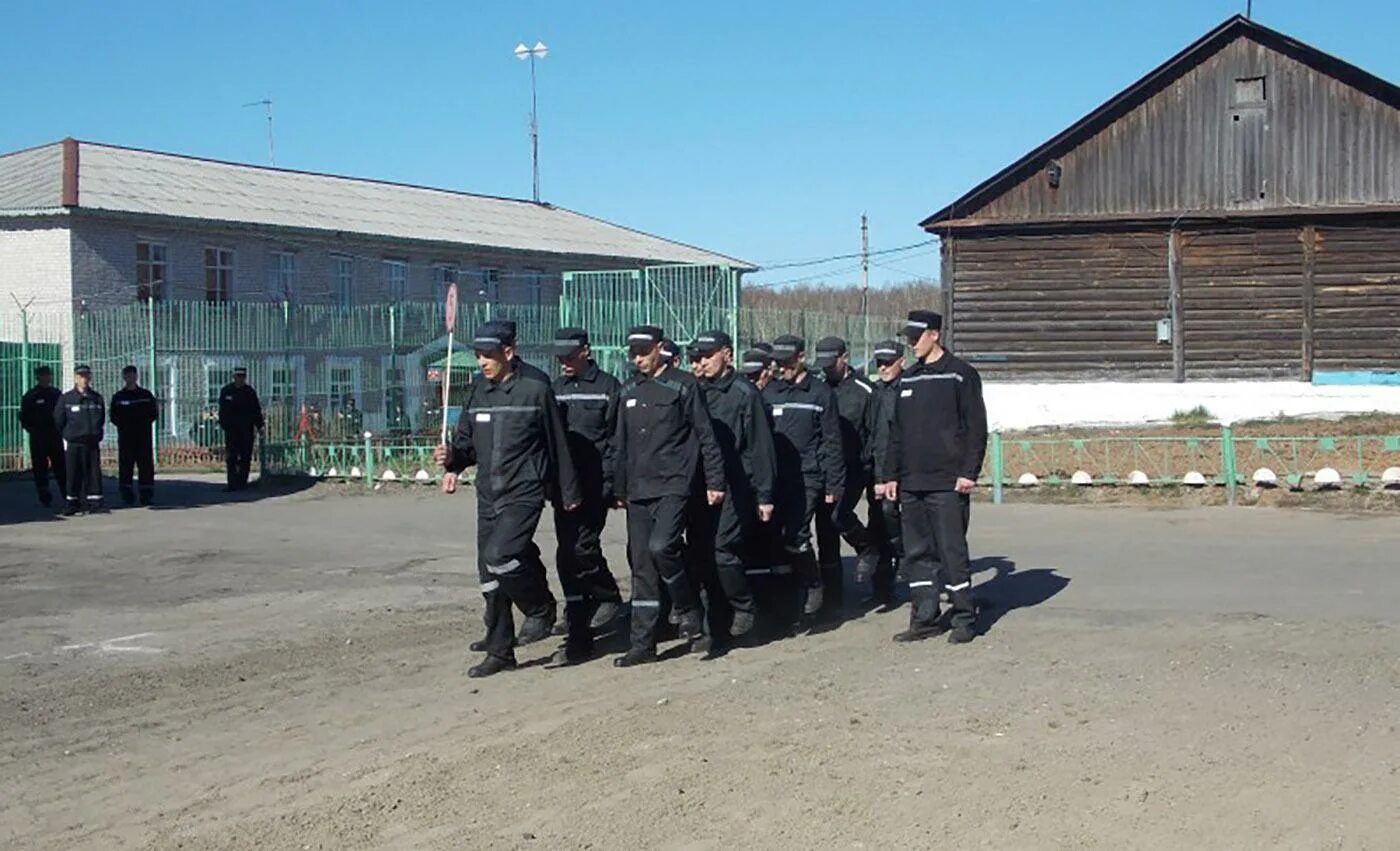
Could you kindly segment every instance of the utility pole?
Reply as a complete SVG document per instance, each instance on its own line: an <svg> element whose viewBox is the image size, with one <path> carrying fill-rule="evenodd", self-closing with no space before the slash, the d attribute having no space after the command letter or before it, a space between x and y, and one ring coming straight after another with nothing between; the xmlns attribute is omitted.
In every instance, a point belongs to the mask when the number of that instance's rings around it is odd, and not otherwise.
<svg viewBox="0 0 1400 851"><path fill-rule="evenodd" d="M274 166L276 165L273 125L273 102L269 97L264 99L244 104L244 108L251 107L260 106L264 107L266 116L269 158L269 163Z"/></svg>
<svg viewBox="0 0 1400 851"><path fill-rule="evenodd" d="M861 220L861 266L862 270L861 311L863 328L862 332L864 344L864 368L868 371L871 354L868 293L869 289L869 259L868 236L868 221L866 213L862 213Z"/></svg>
<svg viewBox="0 0 1400 851"><path fill-rule="evenodd" d="M537 105L536 72L536 60L545 58L548 54L548 48L540 40L532 47L527 47L522 41L514 50L514 56L523 61L529 59L531 75L531 101L530 128L532 147L533 185L533 198L535 203L540 203L540 192Z"/></svg>

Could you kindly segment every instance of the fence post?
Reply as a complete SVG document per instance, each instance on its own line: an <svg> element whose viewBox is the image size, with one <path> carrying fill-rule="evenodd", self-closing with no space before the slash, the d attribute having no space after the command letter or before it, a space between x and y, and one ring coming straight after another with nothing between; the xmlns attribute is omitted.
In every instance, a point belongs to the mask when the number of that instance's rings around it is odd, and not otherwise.
<svg viewBox="0 0 1400 851"><path fill-rule="evenodd" d="M1237 497L1237 485L1236 456L1232 429L1231 425L1223 425L1221 429L1221 447L1222 469L1225 479L1228 504L1232 506L1236 505Z"/></svg>
<svg viewBox="0 0 1400 851"><path fill-rule="evenodd" d="M993 482L992 487L993 504L999 505L1003 503L1004 494L1003 492L1004 462L1002 446L1002 433L998 430L992 432L990 436L991 462Z"/></svg>
<svg viewBox="0 0 1400 851"><path fill-rule="evenodd" d="M371 444L371 432L366 430L363 434L363 444L365 459L365 474L367 487L372 488L374 481L374 468Z"/></svg>
<svg viewBox="0 0 1400 851"><path fill-rule="evenodd" d="M157 360L155 348L155 321L156 301L153 291L147 301L147 332L148 354L147 373L148 388L159 400L160 390L157 372ZM152 443L154 459L158 462L159 456L159 438L160 430L159 425L160 419L158 406L156 419L152 423Z"/></svg>

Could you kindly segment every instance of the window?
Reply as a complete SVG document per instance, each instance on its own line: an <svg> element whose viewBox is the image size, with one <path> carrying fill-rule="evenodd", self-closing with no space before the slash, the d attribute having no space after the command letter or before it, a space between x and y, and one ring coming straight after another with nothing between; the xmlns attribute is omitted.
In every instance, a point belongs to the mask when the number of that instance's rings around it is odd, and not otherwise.
<svg viewBox="0 0 1400 851"><path fill-rule="evenodd" d="M295 289L297 273L296 254L289 252L279 252L272 252L271 261L271 266L269 270L268 295L274 300L284 300L291 301L295 293Z"/></svg>
<svg viewBox="0 0 1400 851"><path fill-rule="evenodd" d="M212 303L225 303L230 299L233 277L234 253L232 249L218 248L206 248L204 252L205 278L205 300Z"/></svg>
<svg viewBox="0 0 1400 851"><path fill-rule="evenodd" d="M358 407L360 400L360 372L358 359L346 357L331 357L325 362L326 392L326 412L342 410L347 397L354 397Z"/></svg>
<svg viewBox="0 0 1400 851"><path fill-rule="evenodd" d="M526 303L531 307L539 308L543 303L543 293L545 278L545 274L542 270L534 269L526 269L523 274L526 286Z"/></svg>
<svg viewBox="0 0 1400 851"><path fill-rule="evenodd" d="M445 264L440 264L434 267L434 295L439 303L444 303L449 286L458 282L459 273L457 267Z"/></svg>
<svg viewBox="0 0 1400 851"><path fill-rule="evenodd" d="M333 276L332 289L335 302L339 307L346 308L352 307L354 302L354 259L348 256L334 254L332 268Z"/></svg>
<svg viewBox="0 0 1400 851"><path fill-rule="evenodd" d="M408 262L400 260L384 260L383 264L384 286L388 299L392 302L400 302L405 300L407 295Z"/></svg>
<svg viewBox="0 0 1400 851"><path fill-rule="evenodd" d="M494 303L500 301L500 270L487 268L481 271L481 285L479 296L485 301Z"/></svg>
<svg viewBox="0 0 1400 851"><path fill-rule="evenodd" d="M1255 77L1237 78L1234 83L1234 91L1233 104L1237 106L1248 105L1258 105L1266 102L1266 78L1262 76Z"/></svg>
<svg viewBox="0 0 1400 851"><path fill-rule="evenodd" d="M167 285L167 249L164 244L139 240L136 245L137 277L137 299L143 303L151 300L162 301L168 298Z"/></svg>
<svg viewBox="0 0 1400 851"><path fill-rule="evenodd" d="M296 369L291 365L273 366L270 372L269 401L273 403L294 403L296 398Z"/></svg>

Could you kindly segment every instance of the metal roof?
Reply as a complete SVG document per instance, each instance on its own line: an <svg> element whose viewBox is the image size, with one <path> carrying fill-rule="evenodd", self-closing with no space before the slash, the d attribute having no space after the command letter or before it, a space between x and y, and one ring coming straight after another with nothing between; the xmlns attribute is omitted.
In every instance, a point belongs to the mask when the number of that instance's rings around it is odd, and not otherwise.
<svg viewBox="0 0 1400 851"><path fill-rule="evenodd" d="M1395 108L1400 108L1400 88L1386 80L1287 35L1259 24L1241 14L1229 18L1121 92L1074 124L922 221L919 226L930 232L938 232L941 224L976 211L1045 166L1048 161L1090 138L1236 39L1248 38L1301 62Z"/></svg>
<svg viewBox="0 0 1400 851"><path fill-rule="evenodd" d="M226 162L87 142L67 141L0 156L0 211L19 213L40 208L60 208L63 196L64 148L66 144L77 158L76 209L267 227L332 232L522 251L617 258L621 261L715 265L752 270L750 263L614 224L556 206L427 187Z"/></svg>

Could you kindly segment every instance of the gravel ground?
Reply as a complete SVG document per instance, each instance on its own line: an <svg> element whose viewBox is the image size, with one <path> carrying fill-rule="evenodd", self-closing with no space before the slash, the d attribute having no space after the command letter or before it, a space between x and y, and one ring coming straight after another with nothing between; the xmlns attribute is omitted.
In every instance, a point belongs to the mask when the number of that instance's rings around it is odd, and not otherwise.
<svg viewBox="0 0 1400 851"><path fill-rule="evenodd" d="M687 656L621 672L604 660L556 672L535 665L485 681L467 681L465 642L479 632L471 495L282 487L228 502L209 479L162 483L162 507L59 522L35 511L26 482L0 483L0 846L15 848L918 848L942 844L999 848L1396 848L1400 827L1400 518L1261 509L1015 505L975 507L973 545L989 631L971 646L891 644L908 614L852 611L839 628L704 660ZM614 564L623 564L617 514L606 538ZM553 644L522 649L522 662L541 661ZM546 520L540 544L554 546Z"/></svg>

